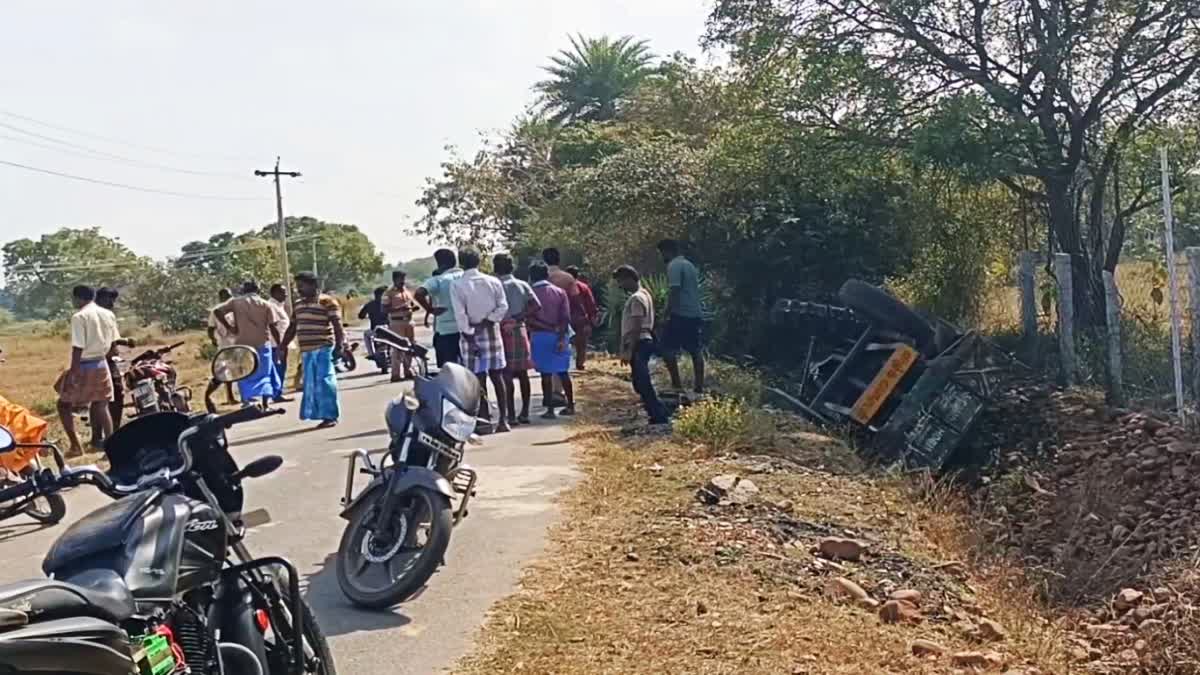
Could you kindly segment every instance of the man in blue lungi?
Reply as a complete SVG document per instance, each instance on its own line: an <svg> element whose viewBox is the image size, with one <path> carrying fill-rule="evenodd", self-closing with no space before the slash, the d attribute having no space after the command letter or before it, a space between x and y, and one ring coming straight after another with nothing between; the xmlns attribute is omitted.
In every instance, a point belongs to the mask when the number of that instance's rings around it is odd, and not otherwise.
<svg viewBox="0 0 1200 675"><path fill-rule="evenodd" d="M242 405L251 405L257 400L265 402L279 395L281 388L279 374L274 361L274 345L279 343L280 338L275 310L260 294L256 281L248 280L242 286L240 294L217 306L213 311L214 320L233 335L235 343L254 349L258 355L258 366L254 374L238 382Z"/></svg>

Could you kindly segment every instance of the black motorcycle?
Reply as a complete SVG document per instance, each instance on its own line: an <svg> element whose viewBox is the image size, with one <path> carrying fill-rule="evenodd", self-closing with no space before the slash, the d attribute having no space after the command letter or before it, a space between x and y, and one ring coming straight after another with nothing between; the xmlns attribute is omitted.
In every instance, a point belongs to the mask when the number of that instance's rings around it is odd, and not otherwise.
<svg viewBox="0 0 1200 675"><path fill-rule="evenodd" d="M72 675L118 675L191 673L195 675L335 675L336 669L327 642L299 590L297 571L280 557L253 557L243 542L248 527L270 521L264 510L243 515L242 480L267 475L283 464L277 455L260 458L239 469L229 452L224 432L231 426L280 412L250 406L221 416L166 412L139 417L115 433L105 445L111 469L67 467L59 450L49 445L60 473L45 468L34 479L0 492L0 500L23 500L87 483L117 500L70 526L46 554L42 567L49 577L0 586L0 673L66 673ZM242 379L257 370L257 355L246 347L228 347L213 360L213 377L225 383ZM12 435L0 427L0 453L16 448Z"/></svg>
<svg viewBox="0 0 1200 675"><path fill-rule="evenodd" d="M391 371L392 350L396 350L410 359L410 366L414 375L418 377L428 377L428 349L384 326L379 326L369 331L373 347L372 359L383 374Z"/></svg>
<svg viewBox="0 0 1200 675"><path fill-rule="evenodd" d="M384 417L392 440L379 466L367 450L357 450L350 456L342 516L349 521L340 542L336 563L337 580L344 594L356 604L372 608L389 607L414 595L443 563L452 528L466 516L468 503L475 491L476 472L463 463L465 448L475 430L480 391L477 377L459 364L446 364L435 378L417 377L413 394L405 394L389 403ZM355 497L353 493L359 462L363 464L361 471L373 476L368 486Z"/></svg>

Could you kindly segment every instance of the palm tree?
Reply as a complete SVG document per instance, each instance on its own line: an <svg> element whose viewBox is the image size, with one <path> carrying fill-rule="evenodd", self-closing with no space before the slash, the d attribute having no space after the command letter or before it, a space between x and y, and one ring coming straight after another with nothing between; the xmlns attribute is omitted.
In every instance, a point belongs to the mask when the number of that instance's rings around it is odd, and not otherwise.
<svg viewBox="0 0 1200 675"><path fill-rule="evenodd" d="M556 124L569 123L577 121L603 121L616 117L618 102L632 92L651 72L650 65L655 58L644 39L635 41L633 36L589 38L579 35L570 37L572 50L562 50L551 58L552 64L543 68L551 77L535 84L534 88L540 95L540 105Z"/></svg>

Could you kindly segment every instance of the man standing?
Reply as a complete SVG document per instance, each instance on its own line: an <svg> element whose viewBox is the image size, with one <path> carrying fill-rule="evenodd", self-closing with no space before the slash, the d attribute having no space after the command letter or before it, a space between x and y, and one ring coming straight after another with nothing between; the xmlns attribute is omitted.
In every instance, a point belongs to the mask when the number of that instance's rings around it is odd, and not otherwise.
<svg viewBox="0 0 1200 675"><path fill-rule="evenodd" d="M113 398L112 381L106 359L114 342L120 338L115 315L94 303L95 291L88 286L76 286L71 293L77 311L70 320L71 338L70 366L57 380L54 387L59 396L57 407L61 422L68 437L71 455L81 455L83 450L76 432L73 411L76 406L88 405L90 417L99 421L99 428L104 439L111 437L113 428L109 405Z"/></svg>
<svg viewBox="0 0 1200 675"><path fill-rule="evenodd" d="M580 371L585 370L588 345L599 313L593 292L577 266L570 266L565 270L576 282L577 294L571 304L571 323L574 334L573 341L575 349L576 369Z"/></svg>
<svg viewBox="0 0 1200 675"><path fill-rule="evenodd" d="M530 345L526 323L526 316L540 309L540 302L529 284L513 276L514 262L510 255L501 253L493 258L493 268L503 286L509 310L500 326L501 337L504 347L506 365L504 375L509 425L530 424L529 413L531 394L531 384L528 372L533 366L530 354ZM519 381L522 398L521 415L516 415L514 379Z"/></svg>
<svg viewBox="0 0 1200 675"><path fill-rule="evenodd" d="M461 363L459 327L452 306L453 302L450 290L454 283L463 275L463 271L457 267L457 258L455 253L448 249L440 249L434 253L437 270L415 293L415 300L426 312L434 317L434 346L438 368L448 362Z"/></svg>
<svg viewBox="0 0 1200 675"><path fill-rule="evenodd" d="M207 317L208 327L207 333L211 343L219 349L235 344L234 335L224 324L218 323L212 310L210 310ZM207 411L211 413L216 413L216 407L212 400L212 396L223 384L212 378L206 389L204 397ZM225 383L225 405L232 405L236 403L233 394L232 383ZM219 306L229 301L232 296L229 290L221 287L218 292ZM228 321L232 316L226 316Z"/></svg>
<svg viewBox="0 0 1200 675"><path fill-rule="evenodd" d="M563 415L575 415L573 388L570 376L571 355L568 340L570 324L570 310L567 292L549 282L549 268L540 262L530 266L530 278L533 291L539 302L539 309L529 314L527 321L529 327L532 357L535 367L541 375L544 405L546 409L542 416L545 420L557 417L555 410L557 403L554 398L553 384L556 377L560 380L565 397Z"/></svg>
<svg viewBox="0 0 1200 675"><path fill-rule="evenodd" d="M242 285L242 293L214 308L213 315L216 322L235 336L235 344L250 347L258 354L258 367L252 375L238 382L240 397L244 405L249 405L257 399L267 400L275 398L281 393L282 385L279 379L273 354L273 346L280 343L281 337L278 331L278 319L275 311L268 302L258 295L259 289L256 282L249 280Z"/></svg>
<svg viewBox="0 0 1200 675"><path fill-rule="evenodd" d="M286 334L290 321L287 308L284 302L277 299L276 287L280 289L278 296L286 299L286 293L279 284L274 284L269 291L269 296L266 301L271 310L275 327L275 331L271 334L272 358L272 366L275 374L272 379L273 390L272 401L276 403L283 403L293 401L284 395L284 391L287 366L286 350L282 349L280 342L281 335Z"/></svg>
<svg viewBox="0 0 1200 675"><path fill-rule="evenodd" d="M412 294L406 288L406 272L397 270L392 273L393 285L384 295L383 306L386 310L389 329L399 335L415 342L415 330L412 324L414 303ZM391 382L397 382L412 377L410 355L393 349L391 356L392 364Z"/></svg>
<svg viewBox="0 0 1200 675"><path fill-rule="evenodd" d="M653 301L648 291L641 286L639 273L632 266L621 266L613 274L614 281L629 294L623 310L621 324L621 361L630 365L634 390L640 397L651 424L664 424L668 422L667 412L654 387L649 368L649 362L655 351L653 328L655 316Z"/></svg>
<svg viewBox="0 0 1200 675"><path fill-rule="evenodd" d="M133 340L118 337L113 343L107 355L106 360L113 386L113 400L110 405L110 414L113 430L119 429L122 423L124 404L124 384L116 358L119 347L132 348L136 345ZM116 289L109 287L102 287L96 291L95 303L101 307L115 314L115 305L120 293ZM102 439L102 431L99 427L98 420L92 419L91 424L94 441Z"/></svg>
<svg viewBox="0 0 1200 675"><path fill-rule="evenodd" d="M318 278L310 272L302 272L295 277L300 298L295 305L292 322L282 341L283 348L287 348L294 339L298 341L302 359L303 395L300 416L301 420L321 420L318 429L335 427L340 416L340 405L333 356L344 348L344 334L339 307L334 299L318 292Z"/></svg>
<svg viewBox="0 0 1200 675"><path fill-rule="evenodd" d="M479 377L481 389L480 416L484 419L491 419L487 397L487 383L490 379L496 394L499 421L495 428L495 432L508 432L510 428L506 417L507 405L503 373L506 366L504 346L499 334L499 326L509 311L503 284L496 278L479 271L480 253L468 248L460 250L458 258L464 272L451 287L452 304L457 325L461 335L460 350L464 365Z"/></svg>
<svg viewBox="0 0 1200 675"><path fill-rule="evenodd" d="M683 389L678 368L678 356L680 351L687 351L692 358L694 377L694 391L698 396L704 393L704 360L701 343L702 311L700 298L698 270L692 262L681 255L678 242L668 239L660 242L657 247L667 265L667 276L669 287L667 307L667 321L662 341L662 355L669 372L673 388L678 392Z"/></svg>
<svg viewBox="0 0 1200 675"><path fill-rule="evenodd" d="M548 268L548 279L550 283L566 292L569 303L576 302L579 291L577 283L574 277L560 267L561 259L561 253L557 248L549 247L542 250L542 257ZM565 401L561 381L557 379L552 379L552 389L553 401L558 405L562 405ZM570 341L571 336L567 336Z"/></svg>

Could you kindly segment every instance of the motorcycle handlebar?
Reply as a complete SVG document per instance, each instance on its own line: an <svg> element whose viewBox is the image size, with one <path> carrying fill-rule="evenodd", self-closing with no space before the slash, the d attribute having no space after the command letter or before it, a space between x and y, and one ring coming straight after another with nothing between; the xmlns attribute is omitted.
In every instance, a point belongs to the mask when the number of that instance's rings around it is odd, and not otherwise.
<svg viewBox="0 0 1200 675"><path fill-rule="evenodd" d="M34 494L37 490L37 486L33 480L27 480L10 487L0 490L0 502L8 501L22 498Z"/></svg>

